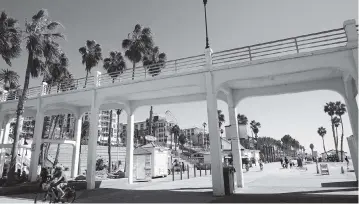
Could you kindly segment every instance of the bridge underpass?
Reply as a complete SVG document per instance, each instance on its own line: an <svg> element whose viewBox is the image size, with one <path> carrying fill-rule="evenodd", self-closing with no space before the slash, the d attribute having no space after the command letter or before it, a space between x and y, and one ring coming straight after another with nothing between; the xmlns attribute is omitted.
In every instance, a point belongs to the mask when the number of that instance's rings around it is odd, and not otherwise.
<svg viewBox="0 0 359 204"><path fill-rule="evenodd" d="M74 114L77 119L77 124L80 124L81 116L86 112L90 113L90 133L88 162L87 186L89 190L95 187L95 171L98 115L100 110L123 108L127 114L128 134L127 145L128 181L132 184L133 152L133 127L135 110L140 106L174 102L184 102L202 100L207 101L207 110L209 126L211 156L213 160L212 171L212 183L214 195L223 195L223 179L217 113L217 97L227 102L230 108L231 134L238 137L235 119L235 108L239 101L255 93L260 95L271 94L277 94L287 91L295 92L322 88L336 91L343 96L347 105L354 138L357 142L358 132L358 108L356 99L358 87L357 47L358 39L357 27L354 20L345 21L342 28L265 43L212 53L211 49L205 49L205 54L166 62L165 68L160 75L154 77L147 74L145 69L137 69L134 80L131 72L126 72L119 77L119 81L113 81L109 75L97 72L84 87L84 79L78 79L75 84L63 84L61 89L43 84L39 87L29 88L28 99L25 105L25 113L36 118L35 135L40 135L44 116L48 114L62 113L66 111ZM8 123L4 118L13 115L16 109L17 99L14 93L6 93L2 95L1 116L3 127ZM37 163L35 158L39 155L41 138L36 137L32 150L31 181L36 178ZM233 153L235 160L241 162L238 148ZM79 152L79 141L78 136L75 143L76 156ZM238 185L242 186L241 173L238 170ZM357 174L357 164L353 164ZM327 79L331 79L331 83L326 83Z"/></svg>

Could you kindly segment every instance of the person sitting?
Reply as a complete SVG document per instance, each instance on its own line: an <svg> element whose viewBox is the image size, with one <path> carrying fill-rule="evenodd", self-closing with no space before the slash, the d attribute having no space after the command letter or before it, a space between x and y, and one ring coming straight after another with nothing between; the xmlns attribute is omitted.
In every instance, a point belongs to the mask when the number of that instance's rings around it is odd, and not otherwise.
<svg viewBox="0 0 359 204"><path fill-rule="evenodd" d="M51 186L56 188L57 193L60 193L60 195L58 195L59 199L62 199L65 194L62 188L67 185L67 182L66 175L63 173L62 168L63 167L57 166L53 174L53 179L50 181L52 182Z"/></svg>

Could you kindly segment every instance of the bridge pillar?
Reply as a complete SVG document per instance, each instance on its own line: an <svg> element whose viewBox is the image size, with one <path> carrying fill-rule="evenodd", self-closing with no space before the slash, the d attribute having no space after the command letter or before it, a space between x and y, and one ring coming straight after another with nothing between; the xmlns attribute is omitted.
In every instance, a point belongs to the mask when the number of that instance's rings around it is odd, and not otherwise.
<svg viewBox="0 0 359 204"><path fill-rule="evenodd" d="M239 140L238 127L237 116L236 118L237 113L235 105L234 106L233 95L232 90L229 90L227 94L227 100L229 116L230 128L229 128L231 139L232 147L233 163L236 170L236 175L237 187L242 188L244 187L244 182L242 165L242 161L241 148Z"/></svg>
<svg viewBox="0 0 359 204"><path fill-rule="evenodd" d="M95 187L95 172L96 166L97 148L98 128L98 124L99 106L96 102L96 93L94 89L93 94L93 96L91 106L90 117L89 138L88 146L87 167L86 179L87 185L87 189L94 189Z"/></svg>
<svg viewBox="0 0 359 204"><path fill-rule="evenodd" d="M6 118L2 118L0 125L2 124L3 126L1 130L0 137L0 143L2 144L6 144L8 141L9 132L10 128L10 121L6 120ZM3 169L5 160L5 155L6 149L4 148L2 149L0 149L0 177L1 177L3 173Z"/></svg>
<svg viewBox="0 0 359 204"><path fill-rule="evenodd" d="M352 129L353 135L350 140L353 140L353 143L358 144L358 107L357 103L356 98L355 98L357 94L355 90L354 89L354 79L350 77L345 77L344 80L345 90L346 94L345 101L347 105L348 113ZM353 155L351 154L353 158L352 160L357 180L358 180L358 166L357 155ZM358 152L358 146L356 145L349 144L350 153L351 152ZM348 142L350 141L349 139Z"/></svg>
<svg viewBox="0 0 359 204"><path fill-rule="evenodd" d="M212 180L213 196L224 196L225 194L224 187L223 168L221 147L221 143L220 139L218 123L219 123L218 119L217 106L217 97L216 90L214 84L214 78L211 71L212 59L211 57L212 51L209 47L205 53L206 55L208 72L205 73L206 89L207 112L208 118L208 126L210 141L211 168L212 172Z"/></svg>
<svg viewBox="0 0 359 204"><path fill-rule="evenodd" d="M38 106L38 107L35 120L36 121L35 125L33 142L31 148L31 157L29 175L29 180L32 182L37 180L38 173L39 157L41 149L42 132L43 128L44 118L44 113L40 106Z"/></svg>
<svg viewBox="0 0 359 204"><path fill-rule="evenodd" d="M127 130L126 136L127 134L126 143L126 173L125 171L126 176L128 179L128 183L131 184L133 183L133 168L134 164L133 160L134 142L134 115L133 110L127 110L129 109L126 110L127 114Z"/></svg>
<svg viewBox="0 0 359 204"><path fill-rule="evenodd" d="M74 138L76 142L74 146L73 145L72 163L71 173L71 177L76 177L78 174L78 168L80 157L81 136L82 126L82 118L79 116L80 117L75 120L75 125Z"/></svg>

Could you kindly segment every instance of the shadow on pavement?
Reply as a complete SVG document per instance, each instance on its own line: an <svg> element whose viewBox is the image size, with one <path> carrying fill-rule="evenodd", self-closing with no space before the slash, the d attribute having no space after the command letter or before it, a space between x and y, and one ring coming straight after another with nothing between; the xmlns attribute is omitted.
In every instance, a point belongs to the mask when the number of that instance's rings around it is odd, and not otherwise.
<svg viewBox="0 0 359 204"><path fill-rule="evenodd" d="M324 187L358 187L358 181L344 181L342 182L336 182L322 183L321 186Z"/></svg>

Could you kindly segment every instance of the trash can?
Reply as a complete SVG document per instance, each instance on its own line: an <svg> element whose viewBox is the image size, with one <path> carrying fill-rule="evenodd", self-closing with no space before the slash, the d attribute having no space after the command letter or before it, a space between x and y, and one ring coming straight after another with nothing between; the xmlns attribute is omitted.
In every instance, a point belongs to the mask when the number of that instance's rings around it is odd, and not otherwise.
<svg viewBox="0 0 359 204"><path fill-rule="evenodd" d="M234 178L235 168L231 166L225 166L227 167L223 167L224 185L225 191L225 195L230 195L234 193Z"/></svg>

